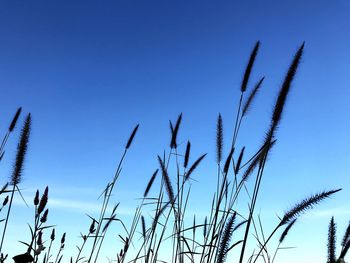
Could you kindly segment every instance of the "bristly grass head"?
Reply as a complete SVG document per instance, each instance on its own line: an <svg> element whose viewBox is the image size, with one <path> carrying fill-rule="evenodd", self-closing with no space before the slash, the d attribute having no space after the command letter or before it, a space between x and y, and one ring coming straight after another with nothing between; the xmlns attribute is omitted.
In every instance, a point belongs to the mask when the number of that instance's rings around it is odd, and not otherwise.
<svg viewBox="0 0 350 263"><path fill-rule="evenodd" d="M170 179L163 161L158 154L158 159L162 172L163 178L165 183L165 187L169 198L170 203L173 204L175 200L173 187L172 186Z"/></svg>
<svg viewBox="0 0 350 263"><path fill-rule="evenodd" d="M297 220L297 218L296 218L291 221L289 223L285 229L282 233L280 237L279 242L282 243L285 239L290 230Z"/></svg>
<svg viewBox="0 0 350 263"><path fill-rule="evenodd" d="M228 173L230 164L231 162L232 157L234 152L234 148L231 148L230 152L225 162L224 169L223 168L223 173L226 175Z"/></svg>
<svg viewBox="0 0 350 263"><path fill-rule="evenodd" d="M304 47L304 42L300 47L296 53L292 62L289 68L286 76L283 83L277 99L273 114L272 121L277 125L281 118L281 117L283 110L292 82L294 78L303 53Z"/></svg>
<svg viewBox="0 0 350 263"><path fill-rule="evenodd" d="M189 160L190 154L191 145L190 141L188 141L186 147L186 149L184 159L184 168L187 168Z"/></svg>
<svg viewBox="0 0 350 263"><path fill-rule="evenodd" d="M141 219L142 233L142 235L145 241L146 237L146 225L144 216L142 214Z"/></svg>
<svg viewBox="0 0 350 263"><path fill-rule="evenodd" d="M171 129L171 141L170 146L173 150L174 147L176 150L177 146L177 137L178 133L182 118L182 112L178 117L177 121L175 125L175 127L173 127L171 122L170 121Z"/></svg>
<svg viewBox="0 0 350 263"><path fill-rule="evenodd" d="M143 198L147 197L148 194L153 184L158 172L158 168L152 175L147 185L143 196L145 197Z"/></svg>
<svg viewBox="0 0 350 263"><path fill-rule="evenodd" d="M329 224L328 235L328 252L327 263L336 263L336 225L334 221L334 217L332 217Z"/></svg>
<svg viewBox="0 0 350 263"><path fill-rule="evenodd" d="M42 214L41 213L45 208L47 204L48 200L48 193L49 189L47 185L42 196L39 203L37 211L38 215Z"/></svg>
<svg viewBox="0 0 350 263"><path fill-rule="evenodd" d="M30 133L31 127L31 117L30 113L29 113L26 118L21 132L20 139L20 140L17 147L17 151L16 158L13 171L11 178L11 184L13 185L17 185L21 180L21 179L23 168L25 157L27 151Z"/></svg>
<svg viewBox="0 0 350 263"><path fill-rule="evenodd" d="M250 77L254 62L256 58L260 44L260 43L258 40L254 47L252 51L247 65L245 71L241 86L241 92L245 92L248 84L249 78Z"/></svg>
<svg viewBox="0 0 350 263"><path fill-rule="evenodd" d="M55 229L53 228L50 236L50 240L53 241L55 240Z"/></svg>
<svg viewBox="0 0 350 263"><path fill-rule="evenodd" d="M8 131L11 132L13 131L15 127L21 112L22 108L20 107L19 107L16 112L13 118L9 127Z"/></svg>
<svg viewBox="0 0 350 263"><path fill-rule="evenodd" d="M246 115L248 112L254 99L260 88L265 78L266 77L262 77L255 86L253 90L251 92L244 104L242 110L242 117Z"/></svg>
<svg viewBox="0 0 350 263"><path fill-rule="evenodd" d="M217 261L218 263L222 263L225 261L227 254L233 231L234 227L234 223L236 215L236 212L234 212L234 213L227 222L224 229L220 243L218 251L218 257Z"/></svg>
<svg viewBox="0 0 350 263"><path fill-rule="evenodd" d="M204 154L198 158L192 165L189 169L185 176L185 181L187 181L190 177L190 176L200 163L204 158L205 158L206 154Z"/></svg>
<svg viewBox="0 0 350 263"><path fill-rule="evenodd" d="M218 165L220 163L222 159L223 145L223 123L222 118L220 113L217 120L216 138L216 147L217 157L217 161Z"/></svg>
<svg viewBox="0 0 350 263"><path fill-rule="evenodd" d="M132 132L127 142L125 149L128 149L130 146L134 138L139 127L139 125L138 123Z"/></svg>
<svg viewBox="0 0 350 263"><path fill-rule="evenodd" d="M282 116L283 111L290 89L293 80L296 74L300 61L301 60L304 48L304 43L303 43L298 50L294 56L293 60L289 68L282 85L279 92L273 111L270 129L266 137L266 141L271 141L274 137L275 132L278 126Z"/></svg>
<svg viewBox="0 0 350 263"><path fill-rule="evenodd" d="M40 200L39 197L39 190L37 190L33 201L34 205L37 206L38 205Z"/></svg>
<svg viewBox="0 0 350 263"><path fill-rule="evenodd" d="M242 162L245 149L245 145L241 150L241 151L235 166L234 168L235 168L234 170L235 174L238 174Z"/></svg>
<svg viewBox="0 0 350 263"><path fill-rule="evenodd" d="M342 189L335 189L337 190L324 191L311 196L303 200L291 209L285 213L279 225L281 226L287 224L291 221L298 217L301 214L312 208L321 201L329 197L337 192L341 190Z"/></svg>

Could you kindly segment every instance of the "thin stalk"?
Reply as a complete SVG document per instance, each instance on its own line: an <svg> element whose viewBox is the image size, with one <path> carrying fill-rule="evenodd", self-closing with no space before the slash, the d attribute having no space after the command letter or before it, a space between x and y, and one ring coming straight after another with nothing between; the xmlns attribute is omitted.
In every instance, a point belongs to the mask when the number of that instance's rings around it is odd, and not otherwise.
<svg viewBox="0 0 350 263"><path fill-rule="evenodd" d="M258 194L260 187L261 180L264 170L266 160L268 152L268 149L266 149L264 155L263 159L260 163L259 168L256 179L251 206L251 207L245 233L241 250L239 263L242 263L243 261L245 249L247 242L249 230L252 219L255 206Z"/></svg>
<svg viewBox="0 0 350 263"><path fill-rule="evenodd" d="M4 227L1 241L0 248L0 255L2 251L3 244L5 237L6 232L9 218L11 209L12 207L13 200L16 184L14 184L13 187L11 194L11 196L9 206L7 213L7 214Z"/></svg>
<svg viewBox="0 0 350 263"><path fill-rule="evenodd" d="M233 135L231 148L233 148L235 145L237 135L238 131L237 132L238 125L239 115L240 117L242 104L244 92L241 92L239 103L236 116L234 130Z"/></svg>
<svg viewBox="0 0 350 263"><path fill-rule="evenodd" d="M109 203L110 197L112 193L115 183L117 180L119 176L121 168L122 163L126 155L128 149L126 147L124 151L124 152L118 164L116 172L114 177L110 185L107 187L106 192L100 214L99 222L97 227L93 245L91 249L91 252L88 261L90 263L90 262L95 251L96 246L100 239L99 235L104 217ZM95 260L95 262L96 262L98 255L97 253Z"/></svg>

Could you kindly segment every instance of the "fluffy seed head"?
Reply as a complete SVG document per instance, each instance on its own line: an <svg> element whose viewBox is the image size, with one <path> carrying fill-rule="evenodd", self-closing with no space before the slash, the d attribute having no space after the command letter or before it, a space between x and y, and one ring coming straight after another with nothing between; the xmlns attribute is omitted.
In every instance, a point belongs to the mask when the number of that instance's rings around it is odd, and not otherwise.
<svg viewBox="0 0 350 263"><path fill-rule="evenodd" d="M33 202L36 207L39 203L39 190L37 190L33 201Z"/></svg>
<svg viewBox="0 0 350 263"><path fill-rule="evenodd" d="M45 223L47 220L49 209L46 209L43 214L40 220L41 223Z"/></svg>
<svg viewBox="0 0 350 263"><path fill-rule="evenodd" d="M327 263L336 263L336 225L334 221L334 217L332 217L329 224L328 235L328 259Z"/></svg>
<svg viewBox="0 0 350 263"><path fill-rule="evenodd" d="M143 196L146 197L147 197L148 194L153 184L158 172L158 168L153 174L150 179L148 183Z"/></svg>
<svg viewBox="0 0 350 263"><path fill-rule="evenodd" d="M245 92L248 84L249 79L253 66L255 60L257 55L260 44L259 40L255 45L252 51L247 65L245 71L241 86L241 92Z"/></svg>
<svg viewBox="0 0 350 263"><path fill-rule="evenodd" d="M177 121L174 128L171 124L171 131L172 132L171 137L171 141L170 146L173 150L174 147L176 150L177 146L177 137L178 133L182 118L182 112L178 117Z"/></svg>
<svg viewBox="0 0 350 263"><path fill-rule="evenodd" d="M174 191L168 174L163 161L162 160L158 154L158 160L161 167L163 179L165 184L165 186L169 199L170 203L173 204L175 200L174 193Z"/></svg>
<svg viewBox="0 0 350 263"><path fill-rule="evenodd" d="M329 197L335 193L341 190L342 189L335 189L337 190L325 191L321 192L311 196L303 200L288 211L286 212L281 221L280 224L281 225L287 224L292 220L296 218L301 214L312 208L317 204L323 200Z"/></svg>
<svg viewBox="0 0 350 263"><path fill-rule="evenodd" d="M13 131L15 127L21 112L22 108L20 107L19 107L16 112L16 113L13 118L9 127L8 131L11 132Z"/></svg>
<svg viewBox="0 0 350 263"><path fill-rule="evenodd" d="M40 215L43 211L45 208L47 204L48 200L48 185L45 189L43 194L41 198L38 206L37 213Z"/></svg>
<svg viewBox="0 0 350 263"><path fill-rule="evenodd" d="M220 163L222 159L223 143L223 123L222 118L220 113L217 120L216 138L216 147L217 159L217 163Z"/></svg>
<svg viewBox="0 0 350 263"><path fill-rule="evenodd" d="M138 123L132 132L127 142L125 149L128 149L130 146L134 138L139 127L139 125Z"/></svg>
<svg viewBox="0 0 350 263"><path fill-rule="evenodd" d="M51 241L54 241L55 239L55 230L53 227L50 237Z"/></svg>
<svg viewBox="0 0 350 263"><path fill-rule="evenodd" d="M190 152L191 144L188 140L185 153L184 162L184 168L187 168L188 163L190 155Z"/></svg>
<svg viewBox="0 0 350 263"><path fill-rule="evenodd" d="M27 151L30 133L31 127L31 116L32 115L28 114L25 120L24 125L21 132L20 139L20 140L17 146L17 152L14 167L11 178L11 184L16 186L19 182L20 184L22 174L25 157Z"/></svg>

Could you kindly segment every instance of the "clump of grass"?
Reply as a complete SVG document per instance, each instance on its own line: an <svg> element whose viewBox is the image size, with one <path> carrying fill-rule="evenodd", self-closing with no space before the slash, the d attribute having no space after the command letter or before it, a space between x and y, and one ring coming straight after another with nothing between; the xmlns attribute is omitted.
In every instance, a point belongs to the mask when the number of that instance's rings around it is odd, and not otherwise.
<svg viewBox="0 0 350 263"><path fill-rule="evenodd" d="M121 231L114 234L121 243L121 247L116 246L114 261L119 263L136 262L148 263L159 262L168 262L179 263L190 262L209 263L213 262L224 263L233 249L238 255L236 261L254 263L261 259L272 263L286 238L300 216L321 202L337 193L340 189L319 192L304 199L285 212L283 216L277 219L275 228L267 235L259 215L257 217L255 210L270 151L277 141L276 134L284 113L287 100L304 51L304 43L297 49L278 93L266 134L263 135L263 142L252 155L248 156L246 150L250 145L246 143L241 147L237 147L243 120L246 121L253 103L261 89L265 77L257 79L251 87L252 72L260 47L259 40L253 47L243 75L230 145L225 153L223 117L218 115L216 126L216 183L213 188L211 205L207 214L200 220L196 214L188 215L191 196L192 183L198 174L199 168L205 160L206 154L202 154L195 158L191 156L192 143L188 140L186 145L178 144L183 114L179 114L175 123L169 121L170 129L170 142L167 149L156 157L158 166L151 176L130 222L126 223L117 215L119 203L113 206L110 204L113 191L122 172L122 167L140 126L135 126L126 143L114 175L107 184L101 195L101 209L97 216L89 215L89 226L86 231L80 234L81 239L76 256L70 256L70 263L86 262L91 263L101 262L100 254L112 224L118 223ZM25 253L13 257L15 262L58 263L63 262L63 254L66 243L66 232L62 235L57 253L52 254L52 246L56 238L55 228L47 223L49 211L47 207L48 199L48 186L41 197L38 189L33 201L35 211L34 224L30 226L31 236L30 243L21 242L28 248ZM22 131L11 181L0 190L0 195L5 194L0 212L3 208L8 207L0 249L0 262L5 262L8 256L1 252L13 199L21 179L30 130L31 118L28 114ZM350 246L350 223L341 242L341 254L336 258L336 226L333 216L329 225L328 244L328 263L343 263ZM3 140L0 151L1 160L8 137L13 131L21 112L19 107ZM248 196L248 211L238 211L237 199L243 200L242 188ZM279 233L273 257L267 246ZM256 240L256 250L248 252L248 244ZM166 249L168 258L163 259L161 255L162 249ZM49 228L51 232L49 241L45 240ZM13 186L9 191L8 185ZM193 218L189 223L188 218Z"/></svg>

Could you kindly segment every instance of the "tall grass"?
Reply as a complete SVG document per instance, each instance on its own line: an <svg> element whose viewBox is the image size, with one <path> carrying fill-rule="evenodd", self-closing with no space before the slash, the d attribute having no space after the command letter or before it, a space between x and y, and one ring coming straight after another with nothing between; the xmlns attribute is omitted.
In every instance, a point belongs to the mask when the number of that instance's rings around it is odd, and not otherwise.
<svg viewBox="0 0 350 263"><path fill-rule="evenodd" d="M182 112L175 121L169 121L170 137L168 150L157 156L158 166L145 184L140 203L136 208L131 221L125 222L117 216L119 204L111 205L111 199L118 180L122 173L122 167L137 134L139 125L134 128L125 145L123 153L120 158L114 175L106 185L101 196L101 204L100 213L96 216L89 215L89 220L86 231L81 234L81 243L77 245L77 254L70 256L63 254L66 244L66 233L57 241L53 225L47 224L49 212L47 207L49 203L48 186L40 197L39 189L34 196L34 218L33 225L29 225L30 237L28 241L20 241L26 248L23 254L13 256L14 262L76 262L101 262L101 252L111 225L118 223L122 232L112 234L119 237L123 245L116 250L113 262L142 262L146 263L157 262L171 262L175 263L194 262L206 263L213 262L224 263L230 254L235 252L234 262L273 262L278 259L277 254L286 238L301 215L342 189L337 189L318 192L305 198L286 211L282 217L276 220L275 228L269 233L264 230L260 217L255 210L265 172L265 168L272 148L277 143L276 134L285 113L285 106L304 51L304 43L297 49L278 92L268 129L262 136L262 144L256 147L255 154L246 155L246 146L237 149L242 122L246 120L253 104L264 83L264 76L257 80L251 80L261 42L257 42L253 47L243 75L229 150L224 153L224 125L222 115L218 114L216 141L216 184L213 188L212 196L210 209L202 222L197 215L188 215L191 199L196 198L191 195L192 181L202 163L206 160L206 152L198 156L192 156L190 140L184 146L178 143L181 134ZM13 198L19 189L30 132L31 117L28 115L22 130L13 172L9 182L0 190L0 195L6 195L1 210L7 208L0 248L0 262L9 261L8 256L3 251ZM327 254L329 263L343 262L350 245L350 225L342 239L340 255L336 257L336 226L333 217L329 226ZM21 107L17 112L2 143L0 153L2 157L9 135L13 130L21 112ZM248 211L239 211L238 199L248 202ZM274 239L278 242L277 247L266 246ZM53 245L56 241L60 248L53 252ZM43 240L44 233L50 236L49 240ZM167 258L162 258L162 252L166 249ZM248 196L248 200L244 200L244 196Z"/></svg>

